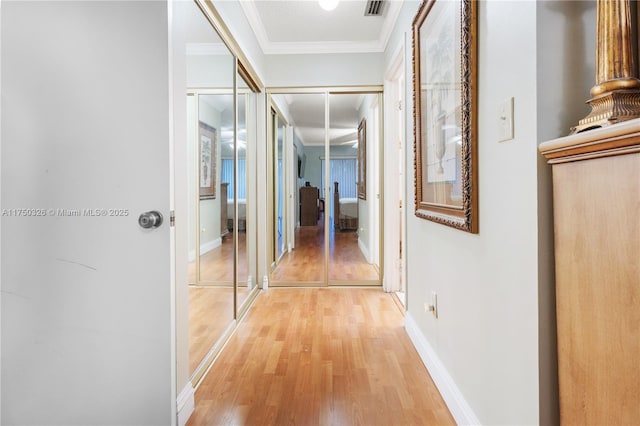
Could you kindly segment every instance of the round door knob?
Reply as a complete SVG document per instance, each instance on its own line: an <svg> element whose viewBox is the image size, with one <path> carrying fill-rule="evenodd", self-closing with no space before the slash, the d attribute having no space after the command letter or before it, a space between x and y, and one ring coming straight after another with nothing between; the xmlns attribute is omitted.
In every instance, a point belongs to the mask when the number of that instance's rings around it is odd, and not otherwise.
<svg viewBox="0 0 640 426"><path fill-rule="evenodd" d="M139 217L138 222L141 227L145 229L157 228L162 224L163 220L161 213L157 211L147 211L149 212L142 213Z"/></svg>

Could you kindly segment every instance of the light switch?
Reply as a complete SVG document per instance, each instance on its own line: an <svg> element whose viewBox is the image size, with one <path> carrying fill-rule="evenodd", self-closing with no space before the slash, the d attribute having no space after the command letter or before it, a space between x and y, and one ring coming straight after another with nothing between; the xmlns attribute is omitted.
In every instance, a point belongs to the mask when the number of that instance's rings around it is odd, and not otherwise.
<svg viewBox="0 0 640 426"><path fill-rule="evenodd" d="M514 104L514 98L512 97L503 101L499 104L498 119L499 121L498 126L498 142L501 142L511 140L514 138L513 112Z"/></svg>

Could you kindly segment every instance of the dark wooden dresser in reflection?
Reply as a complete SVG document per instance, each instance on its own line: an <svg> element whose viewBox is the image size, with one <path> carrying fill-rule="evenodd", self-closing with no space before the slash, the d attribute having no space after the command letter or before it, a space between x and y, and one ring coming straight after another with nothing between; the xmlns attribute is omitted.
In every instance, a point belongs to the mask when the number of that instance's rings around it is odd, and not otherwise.
<svg viewBox="0 0 640 426"><path fill-rule="evenodd" d="M227 195L228 187L229 183L220 183L220 196L219 194L220 201L220 207L221 229L221 238L224 239L229 232L228 222Z"/></svg>
<svg viewBox="0 0 640 426"><path fill-rule="evenodd" d="M300 222L301 226L313 226L317 225L319 218L319 191L317 187L307 186L300 188Z"/></svg>

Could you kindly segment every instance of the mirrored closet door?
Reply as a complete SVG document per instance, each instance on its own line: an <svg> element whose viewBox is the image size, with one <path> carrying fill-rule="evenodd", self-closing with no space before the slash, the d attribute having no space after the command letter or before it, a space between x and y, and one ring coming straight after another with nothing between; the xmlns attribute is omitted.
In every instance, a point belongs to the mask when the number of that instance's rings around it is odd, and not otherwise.
<svg viewBox="0 0 640 426"><path fill-rule="evenodd" d="M234 187L229 190L229 206L235 217L234 238L237 242L237 273L236 277L237 305L237 312L243 311L252 291L257 290L257 273L256 269L257 261L256 198L257 142L256 122L257 112L257 95L251 89L241 74L237 76L237 135L235 148L234 167L236 174Z"/></svg>
<svg viewBox="0 0 640 426"><path fill-rule="evenodd" d="M328 204L328 214L330 218L329 235L329 283L333 285L349 285L360 284L375 285L380 282L379 259L380 219L380 172L379 151L378 104L380 95L376 93L334 93L329 95L330 114L328 156L323 163L323 177L327 175L330 193Z"/></svg>
<svg viewBox="0 0 640 426"><path fill-rule="evenodd" d="M324 154L324 107L325 97L322 93L304 94L274 94L271 98L270 145L272 149L272 177L273 239L272 268L270 282L274 285L325 285L326 270L325 257L325 234L324 197L320 159Z"/></svg>
<svg viewBox="0 0 640 426"><path fill-rule="evenodd" d="M185 51L187 90L188 203L189 357L189 372L194 385L204 373L233 329L244 306L257 289L252 280L256 275L255 186L255 169L256 125L256 94L239 74L237 60L195 3L179 2L175 11L184 14L186 37Z"/></svg>
<svg viewBox="0 0 640 426"><path fill-rule="evenodd" d="M347 90L339 93L319 90L314 93L304 93L297 89L287 93L285 88L271 93L273 208L274 249L272 261L271 284L275 286L316 285L381 285L380 271L381 205L380 182L382 170L379 152L381 145L380 111L381 93L376 91ZM288 122L282 138L279 124L281 120Z"/></svg>
<svg viewBox="0 0 640 426"><path fill-rule="evenodd" d="M228 227L226 202L228 182L223 179L221 157L223 140L234 139L234 91L235 59L195 3L183 3L189 24L186 28L187 125L188 166L189 298L189 372L195 380L206 368L208 356L234 321L234 250Z"/></svg>

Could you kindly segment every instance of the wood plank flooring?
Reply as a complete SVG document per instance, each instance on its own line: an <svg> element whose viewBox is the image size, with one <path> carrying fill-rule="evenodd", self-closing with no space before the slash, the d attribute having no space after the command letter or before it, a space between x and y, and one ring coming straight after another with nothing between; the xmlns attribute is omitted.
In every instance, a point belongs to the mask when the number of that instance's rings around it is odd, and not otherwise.
<svg viewBox="0 0 640 426"><path fill-rule="evenodd" d="M218 286L189 286L189 374L192 375L197 367L222 335L230 323L234 319L233 298L233 288ZM247 287L238 287L238 302L240 307L249 295L250 291Z"/></svg>
<svg viewBox="0 0 640 426"><path fill-rule="evenodd" d="M229 233L224 239L220 246L201 255L200 262L200 278L202 282L229 283L233 282L234 249L233 240L233 233ZM246 232L238 232L238 274L239 280L245 283L248 277L247 262L247 257ZM190 262L188 266L188 274L189 283L194 284L201 284L196 282L196 275L195 262Z"/></svg>
<svg viewBox="0 0 640 426"><path fill-rule="evenodd" d="M324 280L324 228L322 218L318 226L304 226L297 228L295 237L296 245L294 250L285 254L271 276L272 285L276 286L282 283L292 283ZM375 266L368 263L358 245L358 233L350 231L345 232L335 231L332 226L329 236L329 280L333 281L354 280L359 282L370 281L372 286L378 284L379 274Z"/></svg>
<svg viewBox="0 0 640 426"><path fill-rule="evenodd" d="M212 425L454 425L454 421L404 330L402 314L393 301L392 296L376 289L340 288L285 288L263 290L196 392L196 408L188 426Z"/></svg>
<svg viewBox="0 0 640 426"><path fill-rule="evenodd" d="M358 233L349 231L345 232L332 232L330 241L329 262L329 280L375 281L379 281L379 274L377 268L373 265L368 263L364 255L358 245Z"/></svg>
<svg viewBox="0 0 640 426"><path fill-rule="evenodd" d="M217 287L201 287L189 286L189 375L193 374L197 367L224 332L227 327L233 320L233 288Z"/></svg>

